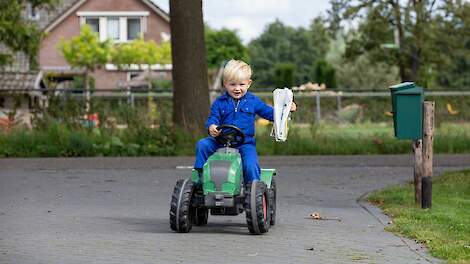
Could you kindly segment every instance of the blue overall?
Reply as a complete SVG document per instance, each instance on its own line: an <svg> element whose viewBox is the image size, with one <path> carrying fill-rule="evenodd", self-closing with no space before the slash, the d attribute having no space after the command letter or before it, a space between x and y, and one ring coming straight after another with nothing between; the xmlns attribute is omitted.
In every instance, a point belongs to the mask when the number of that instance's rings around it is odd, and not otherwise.
<svg viewBox="0 0 470 264"><path fill-rule="evenodd" d="M205 126L207 130L210 125L233 125L239 127L245 135L245 140L243 144L238 147L242 161L244 179L246 183L260 179L260 169L256 152L255 131L255 116L258 115L267 120L273 121L273 108L265 103L258 97L248 92L236 102L226 91L222 96L218 97L213 103L211 107L211 111ZM209 156L213 154L218 148L223 147L212 137L207 137L198 141L196 147L196 158L194 168L201 169L207 160Z"/></svg>

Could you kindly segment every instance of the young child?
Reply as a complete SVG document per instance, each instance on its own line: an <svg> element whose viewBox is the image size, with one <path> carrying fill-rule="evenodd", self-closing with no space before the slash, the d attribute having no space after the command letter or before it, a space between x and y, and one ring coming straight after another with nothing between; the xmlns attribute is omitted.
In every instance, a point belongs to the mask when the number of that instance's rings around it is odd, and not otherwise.
<svg viewBox="0 0 470 264"><path fill-rule="evenodd" d="M207 160L218 148L223 147L213 138L218 136L221 131L217 130L217 127L224 124L233 125L241 129L245 136L245 141L238 149L241 156L243 168L244 182L247 183L260 179L260 169L256 152L255 133L255 115L258 115L267 120L273 121L273 108L265 103L259 98L251 93L247 92L252 82L251 78L252 74L251 67L246 63L242 61L232 59L225 65L223 73L223 86L227 89L225 93L214 101L211 107L211 111L205 126L208 130L210 137L199 140L196 146L196 158L194 168L201 172L204 164ZM292 102L291 111L296 111L296 104Z"/></svg>

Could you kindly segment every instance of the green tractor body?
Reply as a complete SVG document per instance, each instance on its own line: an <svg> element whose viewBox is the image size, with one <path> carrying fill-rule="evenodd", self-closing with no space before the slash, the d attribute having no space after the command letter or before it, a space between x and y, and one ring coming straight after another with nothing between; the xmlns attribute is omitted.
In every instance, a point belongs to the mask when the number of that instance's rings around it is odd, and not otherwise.
<svg viewBox="0 0 470 264"><path fill-rule="evenodd" d="M202 180L204 193L206 195L210 193L214 193L218 191L227 194L235 196L240 194L241 189L239 184L241 181L243 176L241 168L241 158L239 153L225 153L225 151L220 151L212 155L205 164L203 171L204 171ZM215 168L220 167L224 167L227 174L222 174L222 178L225 182L217 189L216 184L211 177L211 164ZM276 172L276 169L261 169L261 179L269 188L271 186L272 179ZM194 183L198 183L199 179L199 173L193 169L191 178ZM217 174L217 168L212 174Z"/></svg>
<svg viewBox="0 0 470 264"><path fill-rule="evenodd" d="M170 211L170 224L172 229L178 232L189 232L193 224L201 226L207 224L208 214L215 215L236 215L245 212L248 226L250 233L259 234L268 232L269 226L275 224L276 198L276 190L274 178L276 174L276 169L261 169L261 179L248 184L244 183L241 155L237 149L227 146L219 149L207 159L201 174L196 170L192 170L191 180L178 180L173 193Z"/></svg>

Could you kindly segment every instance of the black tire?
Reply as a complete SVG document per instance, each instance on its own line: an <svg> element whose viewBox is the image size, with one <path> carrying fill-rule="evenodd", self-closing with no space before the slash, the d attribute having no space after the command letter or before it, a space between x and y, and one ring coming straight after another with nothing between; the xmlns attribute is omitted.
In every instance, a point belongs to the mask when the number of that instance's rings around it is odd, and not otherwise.
<svg viewBox="0 0 470 264"><path fill-rule="evenodd" d="M194 189L193 183L189 178L184 180L178 180L174 189L171 200L171 205L169 214L170 216L170 225L171 229L177 232L182 233L186 233L191 231L194 214L194 209L191 205L191 202Z"/></svg>
<svg viewBox="0 0 470 264"><path fill-rule="evenodd" d="M269 194L270 201L269 199L270 211L270 225L273 226L275 225L276 219L276 182L274 177L273 176L271 183L271 187L269 190Z"/></svg>
<svg viewBox="0 0 470 264"><path fill-rule="evenodd" d="M197 207L199 208L195 208L194 217L194 224L197 226L203 226L207 225L208 221L208 210L207 208Z"/></svg>
<svg viewBox="0 0 470 264"><path fill-rule="evenodd" d="M269 198L267 190L266 184L260 181L255 181L247 186L246 191L245 205L246 215L246 219L249 231L253 234L260 234L268 232L269 228L270 221L269 206Z"/></svg>

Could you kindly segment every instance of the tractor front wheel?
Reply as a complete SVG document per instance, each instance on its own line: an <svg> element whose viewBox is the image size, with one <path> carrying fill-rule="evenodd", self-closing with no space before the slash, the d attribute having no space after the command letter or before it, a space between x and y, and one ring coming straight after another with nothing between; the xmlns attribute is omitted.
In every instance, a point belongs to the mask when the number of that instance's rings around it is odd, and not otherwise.
<svg viewBox="0 0 470 264"><path fill-rule="evenodd" d="M184 180L178 180L174 189L171 200L170 213L169 211L170 219L170 225L171 229L177 232L182 233L186 233L191 231L194 214L194 208L191 206L191 202L194 190L193 182L189 178Z"/></svg>
<svg viewBox="0 0 470 264"><path fill-rule="evenodd" d="M270 223L270 210L269 203L270 201L268 193L266 184L260 181L255 181L247 186L245 199L245 203L246 219L249 231L253 234L260 234L268 232Z"/></svg>

